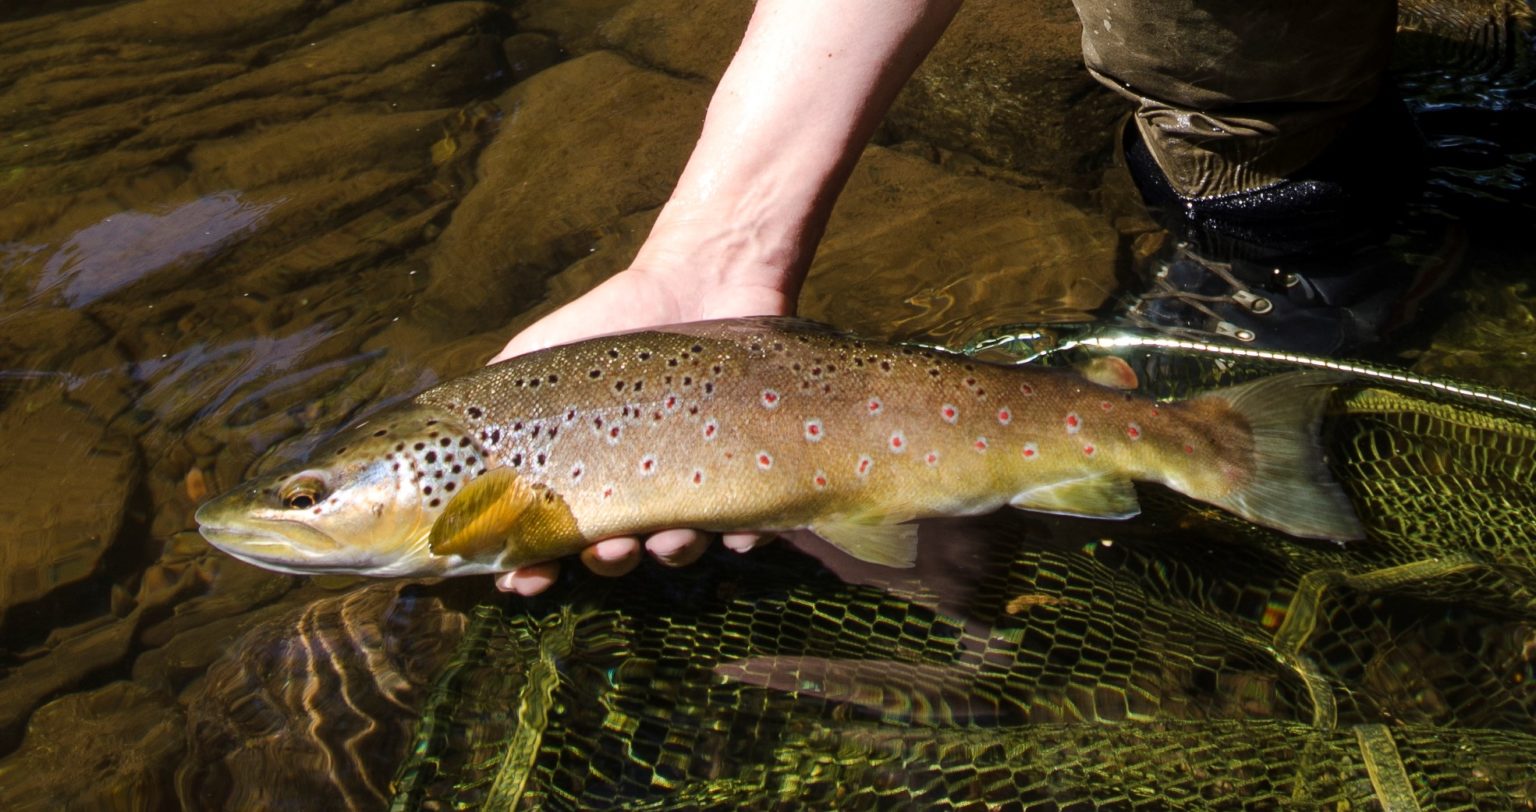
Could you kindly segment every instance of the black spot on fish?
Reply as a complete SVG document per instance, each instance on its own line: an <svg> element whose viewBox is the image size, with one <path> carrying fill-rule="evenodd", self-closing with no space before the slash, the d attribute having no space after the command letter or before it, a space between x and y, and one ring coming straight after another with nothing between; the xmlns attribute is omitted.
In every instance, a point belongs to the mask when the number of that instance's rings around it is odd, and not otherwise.
<svg viewBox="0 0 1536 812"><path fill-rule="evenodd" d="M380 429L373 433L373 436L378 437L382 437L387 435L388 431L387 429Z"/></svg>
<svg viewBox="0 0 1536 812"><path fill-rule="evenodd" d="M432 507L437 507L441 504L441 500L437 498L430 499L429 505Z"/></svg>
<svg viewBox="0 0 1536 812"><path fill-rule="evenodd" d="M520 388L525 385L525 379L521 378L517 378L514 382L515 386Z"/></svg>
<svg viewBox="0 0 1536 812"><path fill-rule="evenodd" d="M940 370L936 368L930 368L927 373L932 377L936 378L940 376Z"/></svg>
<svg viewBox="0 0 1536 812"><path fill-rule="evenodd" d="M536 438L540 436L541 430L541 425L535 424L531 430L531 437Z"/></svg>
<svg viewBox="0 0 1536 812"><path fill-rule="evenodd" d="M529 388L538 388L541 382L541 379L536 378L529 380Z"/></svg>
<svg viewBox="0 0 1536 812"><path fill-rule="evenodd" d="M451 446L452 442L449 438L442 438L439 443L442 447L446 448Z"/></svg>
<svg viewBox="0 0 1536 812"><path fill-rule="evenodd" d="M552 426L549 430L548 435L552 441L557 435L559 430L557 426Z"/></svg>
<svg viewBox="0 0 1536 812"><path fill-rule="evenodd" d="M603 418L599 417L595 417L593 420L593 424L595 428L600 429L602 428L604 423Z"/></svg>
<svg viewBox="0 0 1536 812"><path fill-rule="evenodd" d="M701 345L696 343L692 346L691 351L692 353L697 354L701 353L703 349Z"/></svg>
<svg viewBox="0 0 1536 812"><path fill-rule="evenodd" d="M479 408L474 406L470 406L467 411L468 415L473 418L478 419L483 416L483 411Z"/></svg>
<svg viewBox="0 0 1536 812"><path fill-rule="evenodd" d="M458 464L454 464L452 468L452 473L457 474L462 473L462 466Z"/></svg>
<svg viewBox="0 0 1536 812"><path fill-rule="evenodd" d="M522 462L522 453L515 453L511 459L511 465L515 467L520 466Z"/></svg>
<svg viewBox="0 0 1536 812"><path fill-rule="evenodd" d="M689 387L692 385L693 379L689 376L685 376L682 380L682 387Z"/></svg>
<svg viewBox="0 0 1536 812"><path fill-rule="evenodd" d="M425 443L419 442L414 444L413 448L417 451L422 451L425 447Z"/></svg>
<svg viewBox="0 0 1536 812"><path fill-rule="evenodd" d="M494 429L491 434L491 443L495 445L500 443L502 435L500 429Z"/></svg>
<svg viewBox="0 0 1536 812"><path fill-rule="evenodd" d="M336 456L341 456L346 452L347 448L345 447L341 447L334 452Z"/></svg>
<svg viewBox="0 0 1536 812"><path fill-rule="evenodd" d="M615 349L609 349L608 352L609 357L614 358L619 358L619 352Z"/></svg>
<svg viewBox="0 0 1536 812"><path fill-rule="evenodd" d="M713 382L706 381L703 386L704 392L707 394L712 394L714 390L714 386Z"/></svg>
<svg viewBox="0 0 1536 812"><path fill-rule="evenodd" d="M439 422L435 419L430 419L425 422L425 426L432 426L437 424Z"/></svg>
<svg viewBox="0 0 1536 812"><path fill-rule="evenodd" d="M641 361L648 361L651 357L651 352L643 350L639 352L638 356Z"/></svg>
<svg viewBox="0 0 1536 812"><path fill-rule="evenodd" d="M523 423L519 421L513 423L512 431L515 432L513 433L522 431L524 427Z"/></svg>
<svg viewBox="0 0 1536 812"><path fill-rule="evenodd" d="M428 485L423 487L423 491L424 495L431 495L433 491L433 485Z"/></svg>
<svg viewBox="0 0 1536 812"><path fill-rule="evenodd" d="M669 359L667 365L674 368L678 366L678 359L674 358Z"/></svg>
<svg viewBox="0 0 1536 812"><path fill-rule="evenodd" d="M444 473L441 469L434 472L434 477L438 479L444 478Z"/></svg>
<svg viewBox="0 0 1536 812"><path fill-rule="evenodd" d="M601 370L597 369L591 369L588 374L590 379L596 379L601 378L602 374Z"/></svg>
<svg viewBox="0 0 1536 812"><path fill-rule="evenodd" d="M718 364L712 365L712 373L716 375L720 375L722 373L723 369L722 365Z"/></svg>
<svg viewBox="0 0 1536 812"><path fill-rule="evenodd" d="M548 383L552 385L557 384L559 379L558 375L554 374L549 374L546 379Z"/></svg>
<svg viewBox="0 0 1536 812"><path fill-rule="evenodd" d="M426 462L430 464L437 462L437 453L434 451L427 453L425 457Z"/></svg>
<svg viewBox="0 0 1536 812"><path fill-rule="evenodd" d="M456 483L450 481L445 484L444 489L445 491L450 492L454 491L456 487Z"/></svg>
<svg viewBox="0 0 1536 812"><path fill-rule="evenodd" d="M445 464L453 463L455 458L453 454L449 453L444 455L443 460Z"/></svg>
<svg viewBox="0 0 1536 812"><path fill-rule="evenodd" d="M891 372L892 366L889 361L883 359L880 363L881 370L887 372Z"/></svg>
<svg viewBox="0 0 1536 812"><path fill-rule="evenodd" d="M440 436L440 432L433 431L428 433L429 439L436 439Z"/></svg>
<svg viewBox="0 0 1536 812"><path fill-rule="evenodd" d="M636 381L632 387L632 391L636 392L640 392L643 387L643 381Z"/></svg>
<svg viewBox="0 0 1536 812"><path fill-rule="evenodd" d="M405 447L405 443L398 443L395 447L395 452L402 452Z"/></svg>
<svg viewBox="0 0 1536 812"><path fill-rule="evenodd" d="M539 453L536 458L536 465L540 466L544 466L546 464L547 458L546 454L542 453Z"/></svg>
<svg viewBox="0 0 1536 812"><path fill-rule="evenodd" d="M466 437L461 437L458 444L460 448L467 447L471 444L470 438Z"/></svg>
<svg viewBox="0 0 1536 812"><path fill-rule="evenodd" d="M623 391L625 387L625 382L621 380L615 382L615 391Z"/></svg>

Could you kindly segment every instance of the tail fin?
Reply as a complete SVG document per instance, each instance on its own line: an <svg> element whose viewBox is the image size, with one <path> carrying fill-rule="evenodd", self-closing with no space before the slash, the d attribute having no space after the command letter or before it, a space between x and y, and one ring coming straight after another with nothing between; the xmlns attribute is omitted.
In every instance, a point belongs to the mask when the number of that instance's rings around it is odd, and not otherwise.
<svg viewBox="0 0 1536 812"><path fill-rule="evenodd" d="M1350 540L1364 538L1364 530L1346 494L1328 469L1319 433L1323 412L1333 388L1346 377L1321 371L1303 371L1273 376L1215 391L1201 397L1223 400L1229 407L1244 416L1252 430L1255 470L1247 484L1209 502L1251 521L1303 538Z"/></svg>

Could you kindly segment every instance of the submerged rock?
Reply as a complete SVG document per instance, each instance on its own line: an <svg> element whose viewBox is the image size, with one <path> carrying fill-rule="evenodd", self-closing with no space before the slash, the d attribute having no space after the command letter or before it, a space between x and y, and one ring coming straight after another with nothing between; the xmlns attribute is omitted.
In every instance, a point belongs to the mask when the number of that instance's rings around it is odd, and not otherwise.
<svg viewBox="0 0 1536 812"><path fill-rule="evenodd" d="M171 698L129 682L114 682L100 689L64 696L41 707L31 719L22 748L0 761L0 785L8 809L111 809L142 810L174 808L173 772L184 756L186 745L181 730L184 724L182 711Z"/></svg>

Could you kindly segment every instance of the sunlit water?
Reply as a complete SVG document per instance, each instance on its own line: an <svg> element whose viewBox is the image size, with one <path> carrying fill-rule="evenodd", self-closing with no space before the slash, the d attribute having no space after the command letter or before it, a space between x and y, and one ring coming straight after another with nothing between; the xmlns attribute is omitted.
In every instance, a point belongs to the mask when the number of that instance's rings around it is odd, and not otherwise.
<svg viewBox="0 0 1536 812"><path fill-rule="evenodd" d="M346 3L319 9L285 1L221 9L162 0L17 8L0 26L0 343L0 732L0 797L27 804L116 802L131 807L255 808L325 797L323 806L382 807L433 684L490 584L376 585L265 574L213 552L196 535L191 513L202 500L261 467L296 457L331 429L480 363L531 318L625 265L691 147L711 83L718 71L745 11L681 18L669 40L636 4ZM1108 157L1118 106L1075 74L1025 99L1045 122L1071 122L1072 142L986 148L989 123L925 111L921 94L905 101L849 186L801 302L804 314L867 332L954 345L1000 324L1084 322L1113 298L1147 225L1115 195ZM1467 240L1462 272L1394 362L1536 394L1536 292L1532 292L1536 101L1527 36L1516 27L1460 45L1414 38L1399 79L1433 149L1428 209L1457 224ZM979 89L951 79L962 72L940 54L918 82L986 105L1013 82L1063 73L1029 64ZM1234 674L1219 707L1281 717L1295 696ZM1364 684L1412 692L1408 662L1387 663ZM1065 25L1052 54L1074 52L1076 35ZM1246 595L1242 611L1263 618L1267 598Z"/></svg>

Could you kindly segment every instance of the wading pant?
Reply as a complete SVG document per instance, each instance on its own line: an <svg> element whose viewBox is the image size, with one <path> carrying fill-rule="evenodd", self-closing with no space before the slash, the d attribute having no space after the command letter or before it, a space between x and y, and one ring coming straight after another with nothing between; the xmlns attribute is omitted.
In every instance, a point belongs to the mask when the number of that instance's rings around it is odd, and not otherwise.
<svg viewBox="0 0 1536 812"><path fill-rule="evenodd" d="M1134 121L1139 134L1176 193L1186 199L1219 198L1279 183L1323 154L1359 110L1380 94L1396 22L1395 0L1074 0L1084 27L1083 46L1086 65L1095 78L1137 104Z"/></svg>

